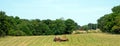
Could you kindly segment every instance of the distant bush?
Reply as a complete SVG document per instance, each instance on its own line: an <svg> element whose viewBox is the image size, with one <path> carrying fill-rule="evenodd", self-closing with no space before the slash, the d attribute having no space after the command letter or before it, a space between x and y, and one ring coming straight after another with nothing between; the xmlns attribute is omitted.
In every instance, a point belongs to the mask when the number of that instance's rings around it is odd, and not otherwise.
<svg viewBox="0 0 120 46"><path fill-rule="evenodd" d="M111 32L113 33L120 34L120 27L118 26L113 26Z"/></svg>
<svg viewBox="0 0 120 46"><path fill-rule="evenodd" d="M102 32L98 29L94 30L90 30L86 31L89 33L100 33Z"/></svg>
<svg viewBox="0 0 120 46"><path fill-rule="evenodd" d="M14 32L14 30L10 30L9 33L9 35L16 36L22 36L26 35L23 31L19 30L15 30Z"/></svg>
<svg viewBox="0 0 120 46"><path fill-rule="evenodd" d="M73 34L83 34L88 32L84 31L76 30L78 31L73 31L72 35Z"/></svg>

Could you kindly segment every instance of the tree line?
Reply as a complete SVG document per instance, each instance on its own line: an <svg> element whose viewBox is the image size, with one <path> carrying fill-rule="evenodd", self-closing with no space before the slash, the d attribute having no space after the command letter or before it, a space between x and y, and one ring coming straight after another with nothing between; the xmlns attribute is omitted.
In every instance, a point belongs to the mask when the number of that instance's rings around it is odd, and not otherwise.
<svg viewBox="0 0 120 46"><path fill-rule="evenodd" d="M78 29L87 30L99 28L102 32L115 33L120 34L120 5L118 6L116 6L112 8L112 13L107 14L101 17L97 20L97 24L94 24L90 23L87 25L81 26L81 27L75 22L71 19L69 19L65 20L60 18L61 19L52 20L48 19L46 20L34 19L30 20L26 19L20 19L17 15L16 17L5 15L7 14L3 11L0 11L0 36L4 36L8 35L15 36L32 35L52 35L67 34L71 34L73 31Z"/></svg>
<svg viewBox="0 0 120 46"><path fill-rule="evenodd" d="M102 30L103 32L114 33L120 34L120 5L118 6L116 6L112 8L112 13L107 14L102 17L99 19L98 20L98 28Z"/></svg>
<svg viewBox="0 0 120 46"><path fill-rule="evenodd" d="M5 35L17 36L30 35L28 36L33 35L54 35L65 34L69 34L73 32L71 31L77 30L79 27L79 25L71 19L69 19L65 20L60 18L60 19L53 20L47 19L46 20L34 19L30 20L26 19L20 19L17 15L16 17L5 15L7 14L3 11L0 11L0 36L7 36Z"/></svg>
<svg viewBox="0 0 120 46"><path fill-rule="evenodd" d="M92 30L96 30L98 27L98 25L93 23L89 23L86 25L80 26L80 28L78 29L83 30L87 30L85 31Z"/></svg>

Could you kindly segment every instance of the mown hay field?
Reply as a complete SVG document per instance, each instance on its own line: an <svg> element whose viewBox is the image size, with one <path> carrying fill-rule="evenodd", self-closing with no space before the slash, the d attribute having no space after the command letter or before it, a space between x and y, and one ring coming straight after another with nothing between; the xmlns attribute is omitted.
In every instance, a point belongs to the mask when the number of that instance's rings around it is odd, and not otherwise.
<svg viewBox="0 0 120 46"><path fill-rule="evenodd" d="M101 33L89 33L87 34L76 34L66 35L69 40L70 41L62 42L55 42L53 41L54 37L54 35L44 36L9 36L2 38L0 38L0 46L120 46L120 35L116 35Z"/></svg>

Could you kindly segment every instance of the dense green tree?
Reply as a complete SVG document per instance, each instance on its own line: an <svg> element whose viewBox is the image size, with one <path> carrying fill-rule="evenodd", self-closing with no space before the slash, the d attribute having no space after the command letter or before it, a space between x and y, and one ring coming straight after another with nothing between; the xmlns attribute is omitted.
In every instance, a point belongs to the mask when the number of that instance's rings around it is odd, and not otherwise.
<svg viewBox="0 0 120 46"><path fill-rule="evenodd" d="M38 19L34 20L31 21L32 27L33 28L32 31L33 31L32 34L35 35L41 35L42 34L40 30L40 27L39 26L41 21Z"/></svg>
<svg viewBox="0 0 120 46"><path fill-rule="evenodd" d="M107 14L102 17L99 19L98 20L98 27L104 32L116 33L120 33L120 27L119 29L120 25L119 26L120 22L120 5L118 6L116 6L112 8L113 13Z"/></svg>
<svg viewBox="0 0 120 46"><path fill-rule="evenodd" d="M72 33L73 31L77 29L76 23L71 19L68 19L65 21L66 29L65 33L68 34Z"/></svg>
<svg viewBox="0 0 120 46"><path fill-rule="evenodd" d="M64 34L64 33L66 29L65 30L66 26L64 20L60 19L56 19L55 23L56 25L55 24L54 34Z"/></svg>
<svg viewBox="0 0 120 46"><path fill-rule="evenodd" d="M49 32L48 30L49 34L54 34L54 30L53 30L55 26L54 27L55 24L53 23L55 22L49 19L46 20L42 20L42 23L44 23L48 26L49 30Z"/></svg>
<svg viewBox="0 0 120 46"><path fill-rule="evenodd" d="M116 13L120 13L120 5L118 6L116 6L112 8L112 12Z"/></svg>
<svg viewBox="0 0 120 46"><path fill-rule="evenodd" d="M32 32L31 27L32 29L31 25L32 26L30 22L28 21L30 20L22 19L21 18L21 22L18 24L17 25L18 30L22 31L23 32L27 34L25 35L32 35L33 30Z"/></svg>
<svg viewBox="0 0 120 46"><path fill-rule="evenodd" d="M42 22L38 19L30 21L32 22L32 28L34 29L31 29L33 32L32 31L33 35L49 35L50 34L50 30L48 25L43 22Z"/></svg>
<svg viewBox="0 0 120 46"><path fill-rule="evenodd" d="M8 34L9 26L9 24L6 17L8 16L4 13L6 12L0 11L0 36L4 36Z"/></svg>
<svg viewBox="0 0 120 46"><path fill-rule="evenodd" d="M74 30L78 29L79 27L80 26L71 19L66 19L68 20L61 19L51 20L49 19L45 20L35 19L31 20L25 19L21 19L17 16L13 17L14 16L8 16L4 13L6 12L0 11L0 36L11 35L12 36L16 36L31 35L52 35L65 34L69 34Z"/></svg>

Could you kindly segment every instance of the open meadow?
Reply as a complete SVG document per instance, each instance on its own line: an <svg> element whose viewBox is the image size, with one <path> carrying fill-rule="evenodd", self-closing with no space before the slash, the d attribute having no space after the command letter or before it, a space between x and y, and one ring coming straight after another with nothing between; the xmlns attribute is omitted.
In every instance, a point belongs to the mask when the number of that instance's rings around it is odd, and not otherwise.
<svg viewBox="0 0 120 46"><path fill-rule="evenodd" d="M120 46L120 35L105 34L103 33L89 33L87 34L76 34L66 35L69 40L70 41L62 42L55 42L53 41L54 37L54 35L44 36L7 36L3 38L0 38L0 46Z"/></svg>

